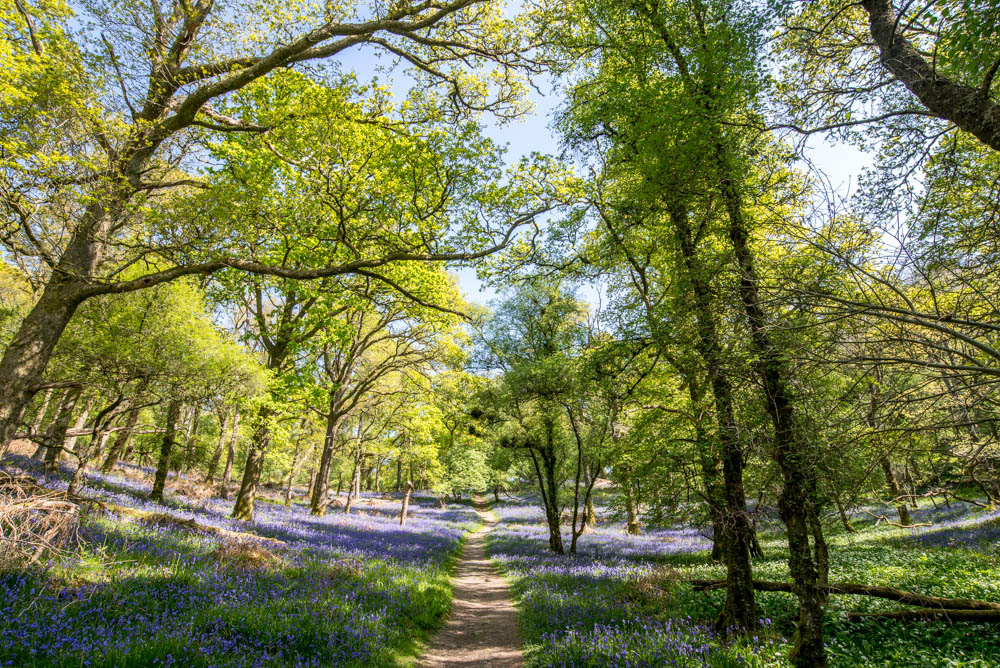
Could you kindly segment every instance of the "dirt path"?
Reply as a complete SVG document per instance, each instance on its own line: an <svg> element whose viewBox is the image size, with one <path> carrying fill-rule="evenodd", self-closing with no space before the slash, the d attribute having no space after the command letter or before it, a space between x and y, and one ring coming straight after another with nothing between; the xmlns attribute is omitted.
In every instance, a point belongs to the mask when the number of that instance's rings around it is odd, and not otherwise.
<svg viewBox="0 0 1000 668"><path fill-rule="evenodd" d="M487 666L491 668L520 668L523 664L522 645L510 590L505 580L495 572L485 550L485 536L499 520L481 497L476 497L476 511L487 525L468 535L453 583L454 595L452 611L444 627L433 639L420 664L421 668L433 668Z"/></svg>

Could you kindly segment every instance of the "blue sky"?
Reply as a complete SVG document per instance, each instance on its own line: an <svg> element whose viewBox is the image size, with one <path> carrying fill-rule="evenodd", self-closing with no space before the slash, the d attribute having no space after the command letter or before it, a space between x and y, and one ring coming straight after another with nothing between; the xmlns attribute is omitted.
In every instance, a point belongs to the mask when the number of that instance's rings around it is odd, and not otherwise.
<svg viewBox="0 0 1000 668"><path fill-rule="evenodd" d="M560 98L550 82L536 82L541 92L532 91L530 99L534 107L533 111L521 119L501 125L490 117L483 118L486 134L498 144L507 146L507 162L512 163L532 152L556 154L559 149L557 137L551 127L553 111L559 106ZM835 191L842 197L852 192L862 169L870 162L870 157L849 145L831 143L818 136L813 136L806 142L805 153L814 168L822 172ZM340 62L345 70L353 69L361 81L368 81L377 76L383 84L388 84L398 99L402 99L413 82L401 65L390 72L379 71L380 57L374 49L364 47L345 53ZM496 297L496 292L477 279L474 269L466 268L455 271L460 287L468 300L484 304ZM597 299L597 289L584 287L580 292L580 297L592 303Z"/></svg>

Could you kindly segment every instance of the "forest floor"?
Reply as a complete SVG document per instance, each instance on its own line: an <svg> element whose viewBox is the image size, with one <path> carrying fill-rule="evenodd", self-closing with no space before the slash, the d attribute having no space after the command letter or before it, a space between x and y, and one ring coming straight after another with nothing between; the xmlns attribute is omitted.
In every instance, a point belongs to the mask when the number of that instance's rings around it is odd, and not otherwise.
<svg viewBox="0 0 1000 668"><path fill-rule="evenodd" d="M489 665L493 668L518 668L523 665L522 644L511 591L505 579L497 574L486 552L486 536L501 519L489 509L484 497L475 497L475 509L485 524L469 534L453 580L453 596L452 611L442 629L434 638L421 664L425 668L467 667Z"/></svg>
<svg viewBox="0 0 1000 668"><path fill-rule="evenodd" d="M487 534L487 552L512 585L525 644L525 664L531 668L626 665L645 668L674 665L719 668L777 668L789 665L787 657L797 618L795 597L783 592L756 592L760 625L756 633L730 642L714 633L711 624L724 602L724 591L696 592L685 580L723 578L726 569L710 559L711 542L694 527L644 527L640 536L627 535L623 520L615 515L613 489L596 498L598 525L580 538L577 555L554 555L547 550L548 532L538 497L510 497L492 507L502 522ZM824 527L831 554L831 581L883 585L934 596L1000 601L1000 510L928 498L910 512L917 528L897 528L883 522L894 510L883 506L861 507L851 518L855 531L847 532L833 515ZM890 601L862 596L831 596L824 621L831 668L994 668L1000 665L1000 625L968 622L902 621L873 617L850 621L851 612L882 613L902 607ZM765 556L752 560L756 579L789 582L786 534L773 508L760 510L758 529Z"/></svg>
<svg viewBox="0 0 1000 668"><path fill-rule="evenodd" d="M0 568L0 666L30 666L40 668L147 668L153 665L199 668L304 667L393 667L415 663L422 642L440 627L449 610L451 577L466 535L482 522L472 509L456 503L442 509L435 495L413 494L405 528L399 525L400 495L363 493L348 516L338 504L324 517L312 516L299 488L291 505L282 503L280 490L261 490L253 523L231 520L232 501L218 498L194 476L171 477L164 504L148 501L153 471L122 463L110 475L91 471L81 495L102 500L109 510L94 509L82 516L74 545L30 568ZM46 475L35 460L11 455L0 468L14 475L32 475L44 489L65 489L70 468Z"/></svg>

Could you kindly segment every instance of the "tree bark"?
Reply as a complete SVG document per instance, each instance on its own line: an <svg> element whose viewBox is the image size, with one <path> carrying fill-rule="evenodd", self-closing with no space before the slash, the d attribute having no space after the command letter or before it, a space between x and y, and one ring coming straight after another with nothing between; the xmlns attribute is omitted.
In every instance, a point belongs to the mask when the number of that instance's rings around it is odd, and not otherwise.
<svg viewBox="0 0 1000 668"><path fill-rule="evenodd" d="M362 462L363 455L359 444L356 454L350 490L345 506L345 514L350 514L353 503L360 495L360 485Z"/></svg>
<svg viewBox="0 0 1000 668"><path fill-rule="evenodd" d="M400 519L400 525L404 527L407 517L409 504L410 502L410 497L413 490L413 485L411 481L407 480L405 493L403 498Z"/></svg>
<svg viewBox="0 0 1000 668"><path fill-rule="evenodd" d="M184 446L184 462L183 467L184 471L189 471L193 463L192 442L197 436L199 428L199 422L202 409L200 403L196 402L192 407L192 411L185 435Z"/></svg>
<svg viewBox="0 0 1000 668"><path fill-rule="evenodd" d="M912 519L903 497L904 496L891 462L887 455L880 458L880 464L886 479L887 485L892 496L893 502L897 504L897 512L899 517L900 523L907 526L912 524Z"/></svg>
<svg viewBox="0 0 1000 668"><path fill-rule="evenodd" d="M95 396L92 393L88 398L81 412L72 427L68 432L70 435L64 440L62 449L57 449L55 459L58 460L59 456L62 452L74 452L80 434L83 430L89 417L91 408L95 400ZM53 471L56 464L57 462L53 464Z"/></svg>
<svg viewBox="0 0 1000 668"><path fill-rule="evenodd" d="M42 402L36 414L31 427L31 434L35 435L39 434L50 402L51 396L53 392L53 388L50 388L45 391Z"/></svg>
<svg viewBox="0 0 1000 668"><path fill-rule="evenodd" d="M267 424L271 411L262 408L258 416L258 423L248 452L243 475L232 515L234 519L253 521L254 506L256 490L262 471L267 448L270 440L270 431Z"/></svg>
<svg viewBox="0 0 1000 668"><path fill-rule="evenodd" d="M311 514L318 516L326 515L328 504L329 478L332 461L340 429L346 416L336 409L332 404L328 413L323 448L320 459L319 468L311 499ZM338 496L341 486L338 482ZM331 396L331 405L333 400Z"/></svg>
<svg viewBox="0 0 1000 668"><path fill-rule="evenodd" d="M909 89L929 111L941 118L952 122L960 128L973 135L993 150L1000 151L1000 105L992 101L987 90L979 89L958 83L942 75L932 62L928 62L900 32L900 22L890 0L862 0L861 5L868 12L871 35L878 49L883 66Z"/></svg>
<svg viewBox="0 0 1000 668"><path fill-rule="evenodd" d="M112 471L124 452L125 448L132 436L139 419L140 409L136 403L132 404L126 417L126 421L125 428L117 433L113 443L109 449L100 470L106 474Z"/></svg>
<svg viewBox="0 0 1000 668"><path fill-rule="evenodd" d="M537 444L528 448L536 473L540 489L549 532L549 550L557 554L565 554L561 533L561 514L558 499L558 482L556 476L556 467L557 463L554 446L554 420L551 416L547 416L544 421L545 427L545 439L543 443Z"/></svg>
<svg viewBox="0 0 1000 668"><path fill-rule="evenodd" d="M796 584L799 603L799 622L790 658L796 667L805 668L825 666L827 662L823 638L823 605L825 597L820 591L821 577L810 546L810 535L821 534L821 528L810 520L816 510L810 492L816 488L811 478L815 468L798 434L787 365L778 348L772 344L766 317L759 295L759 281L750 247L741 198L734 181L728 155L720 139L716 151L719 185L729 221L729 236L739 268L739 296L746 314L752 341L757 357L754 364L762 382L766 409L770 416L774 431L773 457L782 473L783 489L779 499L779 513L786 526L789 546L789 569Z"/></svg>
<svg viewBox="0 0 1000 668"><path fill-rule="evenodd" d="M711 289L706 270L699 258L688 210L669 202L669 213L684 263L684 278L689 285L693 297L697 335L695 346L704 364L714 401L714 409L718 432L718 449L711 446L711 439L705 438L701 461L713 524L713 541L720 544L720 552L727 566L727 597L722 611L716 622L716 628L726 634L732 629L754 629L758 622L752 585L752 567L750 559L752 540L752 527L746 508L746 499L743 481L743 455L735 413L732 385L724 365L724 348L720 338ZM722 499L719 498L718 461L722 464ZM692 394L694 408L700 403L698 394Z"/></svg>
<svg viewBox="0 0 1000 668"><path fill-rule="evenodd" d="M630 535L639 535L641 531L635 494L634 487L630 480L625 480L623 487L625 493L626 511L626 532Z"/></svg>
<svg viewBox="0 0 1000 668"><path fill-rule="evenodd" d="M224 468L220 489L220 495L222 499L228 499L228 488L230 483L233 466L235 458L237 441L238 441L240 416L238 408L234 408L234 413L231 437L228 445L227 456Z"/></svg>
<svg viewBox="0 0 1000 668"><path fill-rule="evenodd" d="M66 440L66 435L76 404L82 392L82 388L69 388L61 400L56 418L50 425L46 432L44 439L46 447L44 460L46 470L55 470L58 465L58 458Z"/></svg>
<svg viewBox="0 0 1000 668"><path fill-rule="evenodd" d="M210 461L204 482L209 485L213 482L226 442L226 429L228 421L228 415L224 412L220 412L219 417L219 433L216 446Z"/></svg>
<svg viewBox="0 0 1000 668"><path fill-rule="evenodd" d="M153 501L162 501L172 453L176 438L177 425L180 420L181 402L173 398L168 405L166 420L166 430L162 438L158 464L150 497Z"/></svg>
<svg viewBox="0 0 1000 668"><path fill-rule="evenodd" d="M0 359L0 456L4 455L23 418L25 412L36 392L55 346L73 315L83 300L84 281L74 277L90 275L86 268L90 263L85 242L78 237L74 237L45 287L40 297L23 321Z"/></svg>

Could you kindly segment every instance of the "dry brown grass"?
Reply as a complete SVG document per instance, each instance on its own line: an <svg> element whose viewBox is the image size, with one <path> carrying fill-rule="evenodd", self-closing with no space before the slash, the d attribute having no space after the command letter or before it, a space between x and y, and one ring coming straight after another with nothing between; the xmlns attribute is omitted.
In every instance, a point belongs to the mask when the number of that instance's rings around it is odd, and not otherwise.
<svg viewBox="0 0 1000 668"><path fill-rule="evenodd" d="M220 565L248 570L263 569L279 565L283 562L282 557L253 540L225 540L210 554Z"/></svg>
<svg viewBox="0 0 1000 668"><path fill-rule="evenodd" d="M673 591L682 578L679 572L670 567L662 566L629 584L629 597L639 602L663 604L669 602L673 595Z"/></svg>
<svg viewBox="0 0 1000 668"><path fill-rule="evenodd" d="M71 497L64 492L48 489L38 485L35 479L26 475L12 475L0 470L0 569L16 569L36 564L44 557L64 552L76 544L81 513L87 511L93 503L88 500L78 497Z"/></svg>

